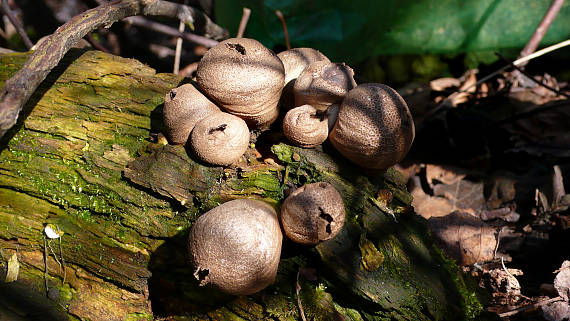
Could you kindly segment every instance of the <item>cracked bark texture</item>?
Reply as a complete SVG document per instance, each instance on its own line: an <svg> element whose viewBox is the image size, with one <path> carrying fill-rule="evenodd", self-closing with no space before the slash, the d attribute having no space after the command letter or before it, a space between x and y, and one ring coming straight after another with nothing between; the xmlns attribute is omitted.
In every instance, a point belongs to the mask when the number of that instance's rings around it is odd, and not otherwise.
<svg viewBox="0 0 570 321"><path fill-rule="evenodd" d="M226 168L206 166L193 160L182 147L154 143L148 138L161 130L161 110L165 93L180 84L183 79L171 74L159 74L139 62L94 51L72 50L34 93L18 123L0 142L0 274L3 280L10 256L15 252L20 264L18 281L0 286L0 291L14 299L30 291L42 299L22 302L24 308L13 302L8 309L0 299L0 310L31 318L37 310L55 320L151 320L155 317L177 317L182 320L299 320L296 286L298 272L314 269L314 277L300 277L300 298L307 317L316 320L388 320L392 319L439 320L467 319L478 316L481 307L473 289L454 264L444 258L428 237L424 221L413 214L409 206L411 199L400 174L391 169L382 174L367 175L346 161L325 144L325 151L300 149L283 144L283 134L265 132L255 144L269 162L257 159L251 147L236 166ZM238 198L254 198L263 200L279 209L287 189L318 181L328 181L340 191L347 211L346 225L336 238L313 247L302 247L285 241L276 283L256 295L232 297L198 286L187 263L186 243L189 227L200 214L227 200ZM4 82L24 64L29 54L0 55L0 81ZM388 207L397 214L398 222L371 201L380 190L389 190L394 196ZM65 233L61 238L44 242L43 229L49 222ZM44 277L44 254L46 247L48 267L47 292Z"/></svg>

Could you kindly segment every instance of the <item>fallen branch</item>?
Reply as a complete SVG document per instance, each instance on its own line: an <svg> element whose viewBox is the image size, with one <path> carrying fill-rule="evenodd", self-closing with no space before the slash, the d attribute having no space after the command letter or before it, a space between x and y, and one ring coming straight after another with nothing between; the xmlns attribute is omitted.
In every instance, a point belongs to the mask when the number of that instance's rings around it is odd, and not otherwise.
<svg viewBox="0 0 570 321"><path fill-rule="evenodd" d="M71 48L81 39L90 32L98 28L104 27L108 28L115 22L127 17L139 15L154 15L175 17L186 23L194 25L196 29L207 37L218 39L227 37L227 31L214 23L202 12L191 7L161 0L116 0L86 11L78 15L60 27L52 34L39 43L35 51L20 71L11 78L7 80L0 94L0 138L18 121L18 116L24 105L39 85L59 62L65 54Z"/></svg>
<svg viewBox="0 0 570 321"><path fill-rule="evenodd" d="M563 298L559 296L557 297L538 302L533 304L527 305L514 309L513 310L497 314L501 318L502 318L514 315L520 312L529 310L537 308L554 302L561 301L563 300Z"/></svg>

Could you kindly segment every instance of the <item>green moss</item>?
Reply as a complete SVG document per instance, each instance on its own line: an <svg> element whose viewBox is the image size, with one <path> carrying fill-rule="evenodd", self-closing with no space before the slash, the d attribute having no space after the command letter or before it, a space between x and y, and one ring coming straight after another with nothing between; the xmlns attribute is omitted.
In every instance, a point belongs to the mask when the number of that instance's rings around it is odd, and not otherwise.
<svg viewBox="0 0 570 321"><path fill-rule="evenodd" d="M149 321L153 320L153 315L149 313L131 313L127 314L124 320L127 321L141 321L145 320Z"/></svg>

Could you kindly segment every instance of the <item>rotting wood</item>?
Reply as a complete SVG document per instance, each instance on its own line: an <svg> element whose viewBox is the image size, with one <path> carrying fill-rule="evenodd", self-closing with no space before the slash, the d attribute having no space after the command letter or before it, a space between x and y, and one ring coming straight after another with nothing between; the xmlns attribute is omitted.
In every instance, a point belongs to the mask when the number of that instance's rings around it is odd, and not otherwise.
<svg viewBox="0 0 570 321"><path fill-rule="evenodd" d="M64 273L52 254L48 257L50 297L69 317L94 320L150 320L154 317L183 316L195 319L238 320L295 320L299 318L296 290L296 276L300 267L316 269L316 280L301 279L299 296L308 319L321 320L379 320L384 319L445 320L466 319L477 316L481 307L473 289L454 264L444 258L428 237L424 220L414 215L409 206L411 199L401 175L392 168L382 174L368 175L344 160L326 144L324 150L295 148L283 143L283 135L277 132L264 132L255 143L261 158L250 148L244 160L229 168L207 166L193 160L182 146L170 146L152 142L148 137L161 130L161 110L165 93L171 88L179 85L183 79L172 74L158 74L141 63L95 51L72 50L25 106L28 113L0 143L0 245L4 258L16 253L21 264L18 279L10 290L16 291L23 286L44 294L43 263L44 225L51 223L65 233L61 239L68 283L62 284ZM342 195L347 211L347 224L336 238L312 248L285 242L276 283L263 291L248 297L232 297L198 286L186 261L186 237L192 222L203 212L227 200L237 198L258 198L279 208L286 189L315 181L326 181L334 185ZM0 55L0 80L5 81L22 66L29 54ZM398 222L370 201L382 189L394 194L393 200L387 205L398 218Z"/></svg>

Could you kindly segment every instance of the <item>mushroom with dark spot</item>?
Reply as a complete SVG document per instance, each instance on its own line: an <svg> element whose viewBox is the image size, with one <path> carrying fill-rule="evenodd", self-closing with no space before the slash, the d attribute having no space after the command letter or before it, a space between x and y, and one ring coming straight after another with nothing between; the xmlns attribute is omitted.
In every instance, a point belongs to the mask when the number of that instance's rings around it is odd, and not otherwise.
<svg viewBox="0 0 570 321"><path fill-rule="evenodd" d="M294 48L279 53L277 55L283 63L285 72L285 86L282 93L280 101L280 107L288 109L294 107L294 100L293 89L295 81L305 68L310 64L316 61L324 61L331 62L328 58L318 50L311 48Z"/></svg>
<svg viewBox="0 0 570 321"><path fill-rule="evenodd" d="M254 39L242 38L232 38L221 42L208 50L199 63L196 75L197 82L206 94L218 103L222 109L243 119L253 128L266 128L278 117L278 104L284 84L285 73L283 63L273 52Z"/></svg>
<svg viewBox="0 0 570 321"><path fill-rule="evenodd" d="M325 182L319 182L302 186L290 194L285 200L282 206L280 218L285 234L292 240L297 243L308 245L314 245L333 238L339 233L343 226L346 214L342 198L338 191L329 183Z"/></svg>
<svg viewBox="0 0 570 321"><path fill-rule="evenodd" d="M255 293L270 285L275 279L281 251L282 241L282 235L276 212L270 205L258 200L240 199L227 202L207 212L198 218L192 227L189 235L188 248L194 271L194 276L201 286L209 284L226 293L237 295L247 295Z"/></svg>
<svg viewBox="0 0 570 321"><path fill-rule="evenodd" d="M190 133L198 121L213 113L220 112L219 108L205 96L192 84L185 84L169 91L165 96L165 100L163 112L163 119L165 127L165 135L172 144L185 144L189 138Z"/></svg>
<svg viewBox="0 0 570 321"><path fill-rule="evenodd" d="M296 145L307 148L314 147L323 143L327 139L329 131L328 121L325 115L321 116L317 115L317 110L313 107L309 105L304 105L302 106L296 107L287 112L283 121L283 131L285 136Z"/></svg>
<svg viewBox="0 0 570 321"><path fill-rule="evenodd" d="M386 169L401 161L410 149L415 135L415 128L411 114L405 101L395 90L383 84L371 83L359 85L348 93L341 104L337 119L329 137L332 144L341 154L354 163L363 167L373 169Z"/></svg>
<svg viewBox="0 0 570 321"><path fill-rule="evenodd" d="M210 115L197 123L192 132L190 138L190 146L195 155L201 160L210 164L223 166L232 164L238 160L245 152L249 144L250 136L249 130L244 120L228 113L219 112Z"/></svg>

